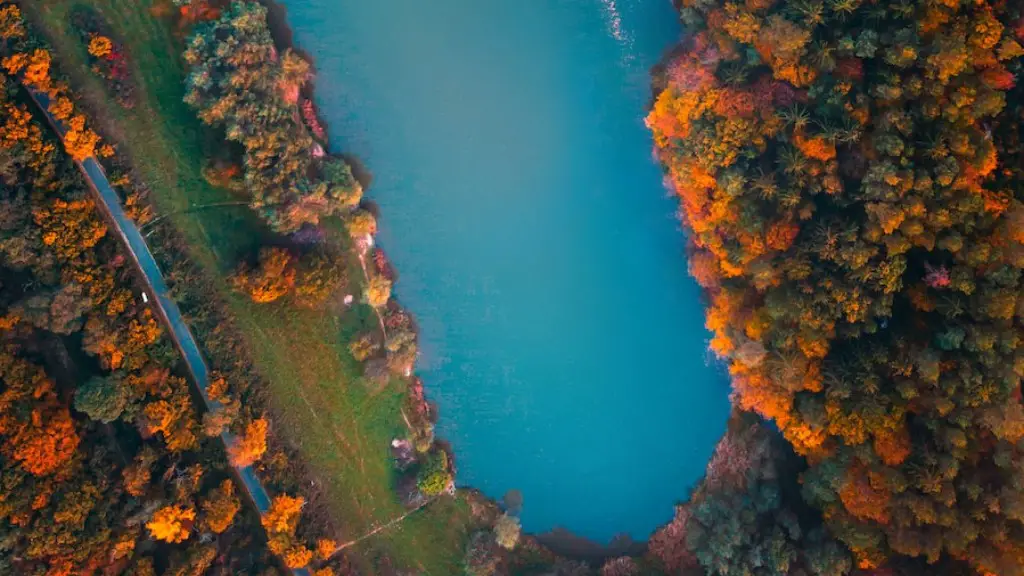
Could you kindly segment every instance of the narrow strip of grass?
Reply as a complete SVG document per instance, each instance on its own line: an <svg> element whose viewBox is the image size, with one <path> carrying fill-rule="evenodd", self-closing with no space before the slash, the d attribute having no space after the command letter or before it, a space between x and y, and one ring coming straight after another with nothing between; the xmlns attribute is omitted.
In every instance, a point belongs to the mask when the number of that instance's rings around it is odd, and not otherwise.
<svg viewBox="0 0 1024 576"><path fill-rule="evenodd" d="M76 0L23 1L23 11L48 36L61 69L71 76L73 88L150 189L158 214L169 214L163 225L174 225L189 242L188 256L212 276L255 355L256 367L268 383L275 430L298 447L312 473L320 480L334 521L351 538L403 512L394 494L388 448L391 437L405 433L400 410L401 392L393 387L371 397L357 379L359 368L346 350L347 335L366 320L366 309L341 316L307 311L285 304L255 305L231 291L226 280L241 255L251 253L267 232L247 210L227 209L187 212L188 206L233 200L230 192L208 185L200 171L215 143L182 100L184 73L180 57L182 42L166 16L173 7L167 0L92 0L86 4L103 15L126 50L137 85L134 110L122 109L88 68L87 52L70 20ZM362 543L353 554L364 573L374 573L378 557L388 557L399 567L439 576L458 573L468 516L466 504L445 499L406 520L400 527Z"/></svg>

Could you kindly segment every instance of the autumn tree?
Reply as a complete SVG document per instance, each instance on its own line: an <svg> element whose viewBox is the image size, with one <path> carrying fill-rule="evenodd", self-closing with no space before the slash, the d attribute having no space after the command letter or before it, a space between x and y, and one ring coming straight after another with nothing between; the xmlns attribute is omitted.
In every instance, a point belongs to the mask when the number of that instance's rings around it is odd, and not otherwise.
<svg viewBox="0 0 1024 576"><path fill-rule="evenodd" d="M229 447L228 451L231 464L236 467L246 467L257 461L265 452L267 447L266 438L269 423L263 418L258 418L248 423L244 434L236 439Z"/></svg>
<svg viewBox="0 0 1024 576"><path fill-rule="evenodd" d="M304 546L296 544L286 550L282 556L287 567L295 569L304 567L309 564L313 557L313 552Z"/></svg>
<svg viewBox="0 0 1024 576"><path fill-rule="evenodd" d="M326 538L317 539L316 550L317 557L322 560L326 560L333 556L338 547L338 543L332 539Z"/></svg>
<svg viewBox="0 0 1024 576"><path fill-rule="evenodd" d="M4 455L18 463L25 471L36 476L44 476L52 474L68 463L73 457L80 441L68 408L62 404L51 381L42 369L14 355L9 351L0 351L0 380L3 384L0 394L0 436L5 440L0 447Z"/></svg>
<svg viewBox="0 0 1024 576"><path fill-rule="evenodd" d="M327 303L331 297L337 294L347 280L346 276L345 263L340 255L325 251L318 250L302 255L297 261L294 288L294 294L296 302L303 306L310 308L319 308Z"/></svg>
<svg viewBox="0 0 1024 576"><path fill-rule="evenodd" d="M371 276L364 290L364 296L366 303L375 308L380 308L386 305L391 295L391 289L392 285L391 280L381 275Z"/></svg>
<svg viewBox="0 0 1024 576"><path fill-rule="evenodd" d="M123 469L122 473L124 489L132 496L139 497L144 495L151 482L152 476L152 466L159 456L151 447L146 447L137 454L131 464Z"/></svg>
<svg viewBox="0 0 1024 576"><path fill-rule="evenodd" d="M161 434L170 450L174 452L178 452L194 448L198 440L198 426L187 390L180 388L167 398L156 400L149 403L143 408L144 424L146 431L151 434Z"/></svg>
<svg viewBox="0 0 1024 576"><path fill-rule="evenodd" d="M151 519L145 524L150 534L155 539L170 543L180 543L188 539L191 527L196 516L195 510L190 507L175 505L169 505L156 510Z"/></svg>
<svg viewBox="0 0 1024 576"><path fill-rule="evenodd" d="M262 517L261 522L270 535L281 534L290 536L294 535L305 500L301 496L293 497L286 494L282 494L274 497L268 510Z"/></svg>
<svg viewBox="0 0 1024 576"><path fill-rule="evenodd" d="M22 20L21 13L17 5L9 4L10 5L0 6L0 38L10 41L22 38L27 34Z"/></svg>
<svg viewBox="0 0 1024 576"><path fill-rule="evenodd" d="M88 53L95 58L105 58L111 55L113 47L112 41L107 37L100 35L93 35L88 45Z"/></svg>
<svg viewBox="0 0 1024 576"><path fill-rule="evenodd" d="M235 494L235 485L230 479L224 479L217 488L211 491L203 501L201 505L202 514L201 519L201 526L205 529L217 534L223 533L232 523L241 506L239 499Z"/></svg>
<svg viewBox="0 0 1024 576"><path fill-rule="evenodd" d="M272 302L288 294L292 289L295 283L296 271L294 265L294 259L288 251L280 248L268 247L260 251L258 263L254 270L244 266L236 275L234 281L236 288L247 293L255 303L267 303Z"/></svg>
<svg viewBox="0 0 1024 576"><path fill-rule="evenodd" d="M345 219L345 225L350 237L357 238L375 234L377 229L377 225L375 217L369 211L360 209L348 215Z"/></svg>

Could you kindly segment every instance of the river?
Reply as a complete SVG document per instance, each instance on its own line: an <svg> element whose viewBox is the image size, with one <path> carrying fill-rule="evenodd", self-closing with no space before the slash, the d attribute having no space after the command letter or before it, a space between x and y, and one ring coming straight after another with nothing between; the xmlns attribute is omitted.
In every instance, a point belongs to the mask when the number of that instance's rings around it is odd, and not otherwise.
<svg viewBox="0 0 1024 576"><path fill-rule="evenodd" d="M422 354L418 369L442 414L437 432L453 444L458 464L457 481L499 498L510 488L523 492L523 528L536 533L559 526L600 542L623 532L642 540L673 515L673 507L699 478L728 417L728 386L723 372L708 361L699 289L687 275L674 199L666 197L642 119L650 91L648 70L681 32L669 0L288 0L284 2L296 44L315 58L318 102L330 128L333 149L357 155L375 176L368 194L382 209L380 240L399 272L397 296L420 322Z"/></svg>

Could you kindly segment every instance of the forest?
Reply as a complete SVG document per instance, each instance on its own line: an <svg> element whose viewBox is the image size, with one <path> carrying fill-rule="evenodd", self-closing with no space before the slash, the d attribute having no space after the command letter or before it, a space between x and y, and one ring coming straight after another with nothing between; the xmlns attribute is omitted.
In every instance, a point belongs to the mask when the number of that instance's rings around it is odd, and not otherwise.
<svg viewBox="0 0 1024 576"><path fill-rule="evenodd" d="M687 234L689 271L705 291L712 350L728 365L736 408L760 415L784 436L791 473L717 484L710 479L652 541L652 550L672 573L689 566L720 575L777 574L1024 574L1024 412L1020 389L1024 368L1024 298L1020 282L1024 258L1024 180L1021 141L1024 16L1018 3L1001 1L919 0L889 2L854 0L682 0L678 5L687 36L655 73L655 97L647 122ZM750 458L751 440L740 451Z"/></svg>
<svg viewBox="0 0 1024 576"><path fill-rule="evenodd" d="M6 75L0 77L0 106L4 111L0 134L0 279L2 283L0 343L0 573L29 575L116 574L205 574L214 564L225 573L259 573L276 565L259 540L259 516L242 506L223 450L213 439L227 423L206 418L194 411L189 387L178 365L177 353L143 299L130 263L99 213L72 159L110 151L86 125L87 119L75 109L65 84L51 76L49 52L28 35L15 5L0 5L0 33L10 49L1 62ZM21 83L52 95L51 110L71 127L64 147L34 113Z"/></svg>

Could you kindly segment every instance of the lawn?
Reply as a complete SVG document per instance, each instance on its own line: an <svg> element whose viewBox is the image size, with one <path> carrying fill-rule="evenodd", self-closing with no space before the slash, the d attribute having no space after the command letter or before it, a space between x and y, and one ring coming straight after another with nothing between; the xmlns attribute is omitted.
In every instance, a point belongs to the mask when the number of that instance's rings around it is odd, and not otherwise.
<svg viewBox="0 0 1024 576"><path fill-rule="evenodd" d="M351 538L404 512L392 492L392 469L387 448L392 437L404 433L398 389L389 389L371 397L357 380L358 367L347 351L345 334L366 315L352 312L346 317L307 311L284 304L257 306L231 292L226 279L242 254L248 254L265 233L255 217L243 209L233 208L187 212L189 205L237 200L229 191L210 186L200 172L209 152L218 145L182 101L184 73L180 56L182 40L167 16L173 8L168 0L91 0L86 3L102 14L126 49L138 85L134 110L127 110L116 104L101 80L88 70L86 50L70 23L70 11L80 0L36 0L20 3L28 18L49 37L60 69L71 77L73 88L149 188L158 215L167 215L164 225L176 226L189 243L188 256L214 279L255 354L256 366L269 385L274 429L296 445L310 469L323 486L334 522L343 529L342 538ZM362 573L374 573L375 558L386 555L399 567L439 576L459 573L468 512L464 502L444 499L407 519L400 527L371 538L353 550Z"/></svg>

